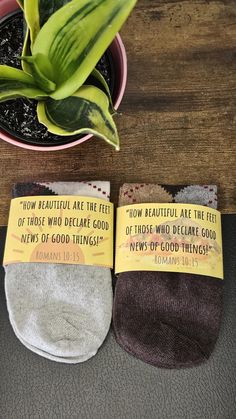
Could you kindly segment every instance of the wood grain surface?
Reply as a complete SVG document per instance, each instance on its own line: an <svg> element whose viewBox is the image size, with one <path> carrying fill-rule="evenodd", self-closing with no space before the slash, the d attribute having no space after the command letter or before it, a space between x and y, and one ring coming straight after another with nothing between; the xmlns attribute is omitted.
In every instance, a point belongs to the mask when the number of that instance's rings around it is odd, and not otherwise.
<svg viewBox="0 0 236 419"><path fill-rule="evenodd" d="M111 180L112 200L117 203L119 186L124 182L150 182L174 184L204 183L216 183L219 188L220 209L225 213L236 213L236 190L235 185L236 169L236 0L201 1L149 0L139 0L135 9L123 28L121 34L126 47L128 58L128 81L126 93L120 108L121 115L116 118L121 140L121 151L117 152L100 139L94 138L76 147L63 151L46 153L24 150L0 141L0 226L7 223L11 187L14 182L30 180L46 181L67 180Z"/></svg>

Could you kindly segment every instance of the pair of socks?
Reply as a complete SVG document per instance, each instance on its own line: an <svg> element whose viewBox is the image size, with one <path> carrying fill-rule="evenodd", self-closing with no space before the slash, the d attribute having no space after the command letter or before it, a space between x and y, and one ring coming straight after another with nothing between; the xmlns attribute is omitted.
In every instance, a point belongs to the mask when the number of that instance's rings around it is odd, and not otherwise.
<svg viewBox="0 0 236 419"><path fill-rule="evenodd" d="M35 263L16 263L5 267L5 290L10 321L17 338L30 350L44 357L58 362L71 363L83 362L95 355L107 335L111 323L112 305L112 290L111 271L107 268L92 266ZM13 197L45 195L73 195L100 198L109 201L110 193L110 182L55 182L53 183L32 183L16 184L13 191Z"/></svg>
<svg viewBox="0 0 236 419"><path fill-rule="evenodd" d="M166 368L181 368L195 366L207 360L212 352L218 335L222 311L223 281L212 277L181 273L142 271L126 272L119 274L116 284L113 308L113 329L117 341L126 351L145 362L155 366ZM147 184L125 184L120 188L119 206L140 203L186 203L202 205L217 209L217 188L213 185L166 186Z"/></svg>

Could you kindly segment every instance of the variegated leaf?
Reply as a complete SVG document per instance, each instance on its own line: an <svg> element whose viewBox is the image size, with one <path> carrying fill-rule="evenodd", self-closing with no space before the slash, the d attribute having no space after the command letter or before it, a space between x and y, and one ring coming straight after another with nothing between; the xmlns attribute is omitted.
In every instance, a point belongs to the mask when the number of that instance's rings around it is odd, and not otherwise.
<svg viewBox="0 0 236 419"><path fill-rule="evenodd" d="M50 93L54 91L56 87L55 83L51 81L54 77L53 76L53 70L51 65L47 57L42 54L37 54L36 56L32 56L22 57L21 59L26 62L30 69L30 73L33 77L35 81L35 84L41 89L47 93ZM49 80L46 75L47 74L48 74L50 78Z"/></svg>
<svg viewBox="0 0 236 419"><path fill-rule="evenodd" d="M93 86L89 86L83 85L73 96L60 100L47 99L47 101L39 102L37 110L39 121L47 127L49 131L57 135L68 136L74 134L92 134L101 138L119 150L119 140L115 124L109 112L109 102L106 94L99 89Z"/></svg>
<svg viewBox="0 0 236 419"><path fill-rule="evenodd" d="M25 97L37 99L43 98L47 95L41 90L34 84L34 80L31 76L26 74L21 70L10 67L4 65L0 65L0 101L5 101L16 98L21 97Z"/></svg>
<svg viewBox="0 0 236 419"><path fill-rule="evenodd" d="M52 15L58 10L66 4L72 0L59 0L55 1L49 0L24 0L24 2L19 2L24 9L25 17L27 24L30 30L31 46L32 47L41 27L45 24L50 17Z"/></svg>
<svg viewBox="0 0 236 419"><path fill-rule="evenodd" d="M47 22L50 17L51 16L58 10L62 7L71 2L73 0L58 0L54 1L50 0L38 0L39 6L40 26L41 27ZM27 0L29 1L31 0Z"/></svg>
<svg viewBox="0 0 236 419"><path fill-rule="evenodd" d="M30 42L30 31L28 27L27 26L26 30L23 47L22 52L22 56L29 56L31 55ZM24 71L29 74L31 74L31 68L27 63L26 61L22 60L21 61L21 66Z"/></svg>
<svg viewBox="0 0 236 419"><path fill-rule="evenodd" d="M39 0L25 0L24 3L24 14L27 24L28 27L30 31L31 49L40 30L40 26L39 7Z"/></svg>
<svg viewBox="0 0 236 419"><path fill-rule="evenodd" d="M117 113L116 112L113 106L113 103L109 87L105 79L101 73L95 68L92 72L90 76L91 78L91 82L94 80L98 86L96 87L98 87L106 93L109 99L111 113L113 114ZM93 84L92 82L91 84Z"/></svg>
<svg viewBox="0 0 236 419"><path fill-rule="evenodd" d="M53 99L62 99L71 95L82 85L90 74L105 51L128 16L135 4L136 0L73 0L71 2L54 13L41 29L35 41L32 51L32 55L42 54L49 57L48 58L56 72L54 81L58 88L51 95Z"/></svg>

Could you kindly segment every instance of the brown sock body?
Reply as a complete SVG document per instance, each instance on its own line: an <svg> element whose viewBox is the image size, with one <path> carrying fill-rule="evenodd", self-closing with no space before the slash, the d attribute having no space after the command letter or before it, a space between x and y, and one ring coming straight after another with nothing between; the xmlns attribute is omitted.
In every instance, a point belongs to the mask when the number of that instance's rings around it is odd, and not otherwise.
<svg viewBox="0 0 236 419"><path fill-rule="evenodd" d="M164 272L136 271L119 274L116 285L113 309L113 327L117 341L125 350L143 361L159 367L170 368L190 367L201 363L208 359L214 347L218 335L222 310L223 280L205 276ZM158 202L156 203L178 202L204 205L217 208L216 186L195 186L177 187L153 185L125 184L120 190L119 206L137 203Z"/></svg>

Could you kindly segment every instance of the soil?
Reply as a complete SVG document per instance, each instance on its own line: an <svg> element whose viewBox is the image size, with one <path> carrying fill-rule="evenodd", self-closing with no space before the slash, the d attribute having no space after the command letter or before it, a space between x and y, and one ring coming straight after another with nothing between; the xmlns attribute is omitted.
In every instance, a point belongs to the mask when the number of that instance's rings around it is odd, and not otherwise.
<svg viewBox="0 0 236 419"><path fill-rule="evenodd" d="M20 98L0 103L0 125L2 129L18 138L25 143L48 146L66 144L80 137L77 135L64 137L55 135L47 131L47 128L38 122L36 111L37 102L26 98ZM24 37L24 26L23 15L21 11L17 11L2 22L0 28L0 64L4 64L21 69L21 63L19 57L21 56ZM108 50L101 59L96 67L103 75L107 82L112 93L113 89L113 84L111 55Z"/></svg>

